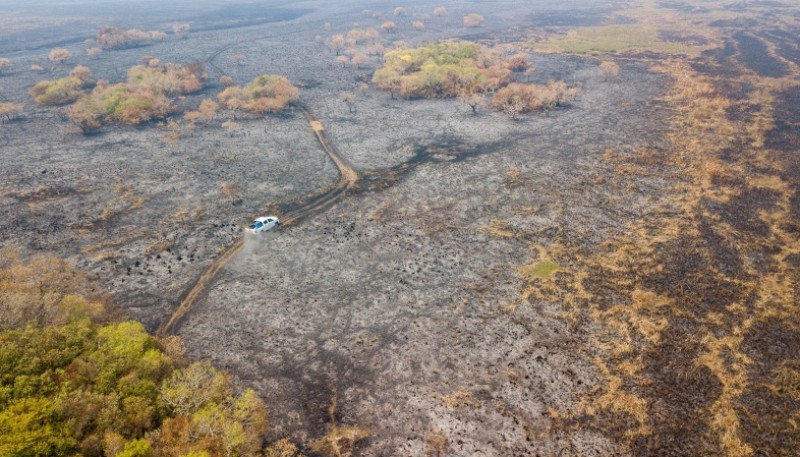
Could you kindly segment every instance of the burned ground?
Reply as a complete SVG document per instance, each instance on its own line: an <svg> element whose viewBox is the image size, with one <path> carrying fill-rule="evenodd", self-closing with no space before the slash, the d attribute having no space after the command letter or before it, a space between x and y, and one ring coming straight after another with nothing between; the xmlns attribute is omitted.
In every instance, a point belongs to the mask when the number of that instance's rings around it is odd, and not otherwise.
<svg viewBox="0 0 800 457"><path fill-rule="evenodd" d="M307 444L333 426L357 424L371 430L359 455L424 455L429 434L438 429L449 438L451 455L792 455L797 438L797 297L791 285L798 283L798 107L791 27L766 26L765 2L738 2L720 22L694 3L660 2L662 8L713 24L720 35L717 49L690 58L646 53L612 57L621 68L617 77L601 73L598 57L532 52L536 83L558 78L582 87L573 105L512 119L481 106L476 115L456 100L395 100L374 88L358 89L380 62L376 57L361 68L339 65L315 36L346 32L352 25L377 26L353 1L325 6L306 1L267 24L240 5L219 23L206 14L188 38L110 53L97 60L76 56L100 77L115 80L147 54L168 62L205 61L209 77L205 92L180 102L189 105L219 92L218 77L229 74L240 84L268 70L305 83L301 99L322 122L329 138L362 175L336 206L262 238L246 240L242 249L175 329L192 357L211 359L259 391L271 409L271 439L286 436ZM112 128L85 138L53 110L28 107L20 120L0 126L3 143L3 244L68 256L112 292L128 314L154 329L167 320L187 289L225 246L238 239L248 218L266 211L284 214L297 210L336 182L337 174L299 111L262 119L239 119L233 132L216 125L175 131L169 127ZM431 18L424 31L413 32L404 18L392 40L420 41L466 36L459 19L473 9L488 19L476 33L487 39L550 28L634 21L610 6L571 15L536 2L513 2L513 11L487 3L451 5L448 18ZM14 72L0 76L6 98L21 102L38 75L25 70L43 54L20 47ZM243 200L235 205L219 192L223 181L244 186ZM357 92L355 114L336 97L341 91ZM433 4L418 2L408 5L412 15L431 12ZM368 6L389 16L394 5L379 2ZM687 37L664 31L661 38L674 41ZM693 42L718 39L700 32Z"/></svg>

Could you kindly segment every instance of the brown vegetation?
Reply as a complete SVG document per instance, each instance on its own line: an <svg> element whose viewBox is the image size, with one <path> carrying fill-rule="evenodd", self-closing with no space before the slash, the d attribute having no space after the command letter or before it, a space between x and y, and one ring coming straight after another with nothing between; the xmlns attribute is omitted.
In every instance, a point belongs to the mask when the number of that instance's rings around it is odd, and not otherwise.
<svg viewBox="0 0 800 457"><path fill-rule="evenodd" d="M0 331L29 326L62 325L77 317L87 317L96 318L102 314L104 307L101 303L88 301L84 297L92 287L87 277L74 270L67 262L51 256L37 256L25 262L21 261L17 252L9 248L0 249Z"/></svg>
<svg viewBox="0 0 800 457"><path fill-rule="evenodd" d="M438 17L442 17L447 15L447 13L448 13L446 8L442 6L438 6L440 7L436 7L433 11L433 14Z"/></svg>
<svg viewBox="0 0 800 457"><path fill-rule="evenodd" d="M166 34L161 31L143 31L136 29L104 28L98 32L96 40L100 47L107 50L122 49L146 45L156 41L160 41L166 38Z"/></svg>
<svg viewBox="0 0 800 457"><path fill-rule="evenodd" d="M391 21L385 21L381 26L381 28L385 31L389 32L393 32L396 30L397 26L395 22Z"/></svg>
<svg viewBox="0 0 800 457"><path fill-rule="evenodd" d="M425 26L424 22L420 21L413 21L412 23L412 27L416 30L421 30L425 28Z"/></svg>
<svg viewBox="0 0 800 457"><path fill-rule="evenodd" d="M0 73L1 73L11 68L12 66L10 59L6 58L0 58Z"/></svg>
<svg viewBox="0 0 800 457"><path fill-rule="evenodd" d="M87 56L92 57L96 57L100 55L102 51L102 49L98 47L92 47L87 49Z"/></svg>
<svg viewBox="0 0 800 457"><path fill-rule="evenodd" d="M396 7L393 12L394 15L397 16L404 16L408 13L407 12L406 8L402 7Z"/></svg>
<svg viewBox="0 0 800 457"><path fill-rule="evenodd" d="M477 27L481 25L484 21L484 17L480 15L475 13L471 13L463 18L463 23L464 27L471 28Z"/></svg>
<svg viewBox="0 0 800 457"><path fill-rule="evenodd" d="M214 118L220 106L212 100L204 99L200 103L198 109L193 111L189 111L184 114L184 119L189 123L193 124L199 121L205 123L209 122Z"/></svg>
<svg viewBox="0 0 800 457"><path fill-rule="evenodd" d="M222 76L221 76L219 81L220 83L223 87L229 87L234 85L235 84L233 79L230 76L224 75Z"/></svg>
<svg viewBox="0 0 800 457"><path fill-rule="evenodd" d="M578 89L574 87L569 87L563 82L551 82L546 86L513 83L497 91L492 100L492 106L507 113L514 117L519 114L547 108L561 106L572 101L577 97Z"/></svg>
<svg viewBox="0 0 800 457"><path fill-rule="evenodd" d="M299 98L299 91L286 77L275 75L261 75L244 87L233 86L224 90L218 97L222 105L229 109L236 110L240 109L257 114L262 114L284 110L292 102Z"/></svg>
<svg viewBox="0 0 800 457"><path fill-rule="evenodd" d="M4 121L10 121L18 117L22 112L24 108L23 104L12 103L8 102L0 102L0 119L4 119Z"/></svg>

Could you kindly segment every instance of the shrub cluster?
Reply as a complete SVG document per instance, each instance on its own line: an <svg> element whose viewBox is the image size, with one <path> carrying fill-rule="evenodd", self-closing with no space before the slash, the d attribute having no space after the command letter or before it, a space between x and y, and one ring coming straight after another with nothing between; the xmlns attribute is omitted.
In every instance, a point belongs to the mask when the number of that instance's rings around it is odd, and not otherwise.
<svg viewBox="0 0 800 457"><path fill-rule="evenodd" d="M159 31L144 31L136 29L104 28L98 32L96 40L99 46L103 49L109 50L116 49L122 49L146 45L150 44L156 41L160 41L166 39L166 33Z"/></svg>
<svg viewBox="0 0 800 457"><path fill-rule="evenodd" d="M85 66L78 65L71 71L69 76L55 80L45 80L39 82L28 91L37 103L41 105L60 105L73 102L85 92L93 83L91 71Z"/></svg>
<svg viewBox="0 0 800 457"><path fill-rule="evenodd" d="M153 67L138 65L129 69L127 82L114 84L103 81L98 82L92 92L79 98L70 111L70 119L86 132L100 128L103 124L116 123L135 125L164 117L173 111L173 104L169 98L194 92L202 87L202 65L190 65L186 66L168 65Z"/></svg>
<svg viewBox="0 0 800 457"><path fill-rule="evenodd" d="M234 86L229 87L219 94L218 98L223 106L229 109L241 109L256 114L262 114L280 111L299 98L299 91L286 77L275 75L260 75L244 87Z"/></svg>
<svg viewBox="0 0 800 457"><path fill-rule="evenodd" d="M421 98L455 97L465 91L474 91L486 92L505 86L511 81L511 71L506 60L498 54L478 44L464 41L447 41L414 48L404 48L392 50L386 53L384 66L376 71L373 80L380 88L395 93L399 93L406 98Z"/></svg>

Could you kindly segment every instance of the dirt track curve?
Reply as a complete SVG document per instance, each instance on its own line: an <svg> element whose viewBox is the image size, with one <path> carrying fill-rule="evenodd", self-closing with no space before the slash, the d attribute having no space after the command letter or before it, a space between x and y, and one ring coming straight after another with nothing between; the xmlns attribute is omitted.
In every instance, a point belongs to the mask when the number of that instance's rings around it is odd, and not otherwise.
<svg viewBox="0 0 800 457"><path fill-rule="evenodd" d="M293 105L303 113L324 151L334 163L339 173L339 178L335 184L291 211L283 215L281 223L283 227L295 224L304 217L322 212L340 199L350 189L354 188L360 178L358 173L341 155L325 134L324 126L310 111L304 104L297 104ZM236 242L226 248L202 274L183 297L179 305L168 320L157 329L156 336L163 336L170 333L188 312L222 269L234 259L241 250L244 244L244 239L240 237Z"/></svg>

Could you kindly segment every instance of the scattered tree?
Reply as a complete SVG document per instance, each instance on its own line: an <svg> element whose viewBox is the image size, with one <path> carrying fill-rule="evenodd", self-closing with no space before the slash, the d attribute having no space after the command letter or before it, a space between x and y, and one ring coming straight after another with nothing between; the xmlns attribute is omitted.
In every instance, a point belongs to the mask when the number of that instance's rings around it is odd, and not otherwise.
<svg viewBox="0 0 800 457"><path fill-rule="evenodd" d="M222 105L231 110L241 109L256 114L261 114L280 111L299 98L299 91L289 80L282 76L272 75L261 75L244 87L232 86L224 90L218 97Z"/></svg>
<svg viewBox="0 0 800 457"><path fill-rule="evenodd" d="M480 15L475 13L471 13L463 18L463 23L464 27L471 28L477 27L481 25L484 20L484 17Z"/></svg>
<svg viewBox="0 0 800 457"><path fill-rule="evenodd" d="M238 66L242 66L246 60L247 59L245 55L241 54L236 54L231 57L231 60Z"/></svg>
<svg viewBox="0 0 800 457"><path fill-rule="evenodd" d="M332 52L334 52L337 56L341 54L341 51L346 48L346 40L344 35L338 34L334 35L328 40L327 45Z"/></svg>
<svg viewBox="0 0 800 457"><path fill-rule="evenodd" d="M394 21L385 21L381 26L381 28L385 31L389 32L393 32L395 31L397 27Z"/></svg>
<svg viewBox="0 0 800 457"><path fill-rule="evenodd" d="M472 114L477 114L477 108L484 102L485 98L484 96L478 93L473 90L465 89L459 95L459 100L464 104L468 106L472 109Z"/></svg>
<svg viewBox="0 0 800 457"><path fill-rule="evenodd" d="M357 53L352 56L351 60L352 64L356 66L357 68L361 68L361 64L362 65L370 60L369 59L367 55L363 53Z"/></svg>
<svg viewBox="0 0 800 457"><path fill-rule="evenodd" d="M40 65L36 64L32 64L34 65L31 65L31 71L37 72L41 72L45 71L45 68Z"/></svg>
<svg viewBox="0 0 800 457"><path fill-rule="evenodd" d="M425 25L424 22L420 21L414 21L412 24L413 28L416 30L420 30L424 29Z"/></svg>
<svg viewBox="0 0 800 457"><path fill-rule="evenodd" d="M347 105L350 113L353 113L355 110L355 94L352 92L340 92L340 100Z"/></svg>
<svg viewBox="0 0 800 457"><path fill-rule="evenodd" d="M222 195L229 199L232 206L234 206L241 201L242 197L244 194L244 189L239 185L234 183L228 182L223 182L220 188Z"/></svg>
<svg viewBox="0 0 800 457"><path fill-rule="evenodd" d="M402 7L396 7L393 12L395 16L402 17L400 16L405 16L407 12L406 8Z"/></svg>
<svg viewBox="0 0 800 457"><path fill-rule="evenodd" d="M191 28L192 27L188 24L183 23L185 24L175 24L171 27L174 33L175 34L181 38L186 38Z"/></svg>
<svg viewBox="0 0 800 457"><path fill-rule="evenodd" d="M0 119L4 119L3 122L12 120L18 117L22 112L24 108L23 104L12 103L8 102L0 102Z"/></svg>
<svg viewBox="0 0 800 457"><path fill-rule="evenodd" d="M62 65L71 57L71 53L67 49L61 48L56 48L51 50L48 55L48 59L52 62L57 65Z"/></svg>
<svg viewBox="0 0 800 457"><path fill-rule="evenodd" d="M350 60L347 56L343 55L339 55L341 56L337 56L335 60L337 64L343 68L348 64Z"/></svg>
<svg viewBox="0 0 800 457"><path fill-rule="evenodd" d="M438 17L442 17L447 15L448 13L447 9L442 6L438 6L440 7L436 7L433 11L433 14Z"/></svg>
<svg viewBox="0 0 800 457"><path fill-rule="evenodd" d="M224 75L222 76L221 76L219 81L222 86L227 88L234 85L234 81L230 76Z"/></svg>
<svg viewBox="0 0 800 457"><path fill-rule="evenodd" d="M102 51L102 49L98 47L92 47L87 49L87 56L92 57L96 57L100 55Z"/></svg>
<svg viewBox="0 0 800 457"><path fill-rule="evenodd" d="M0 74L9 69L12 67L12 64L9 58L0 58Z"/></svg>

